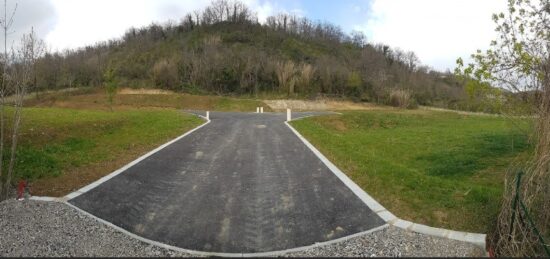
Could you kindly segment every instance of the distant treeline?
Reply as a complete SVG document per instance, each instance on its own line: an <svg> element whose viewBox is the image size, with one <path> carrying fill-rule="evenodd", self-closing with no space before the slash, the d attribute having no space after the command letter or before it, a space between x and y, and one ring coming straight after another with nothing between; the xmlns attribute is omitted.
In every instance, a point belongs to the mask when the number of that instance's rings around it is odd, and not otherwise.
<svg viewBox="0 0 550 259"><path fill-rule="evenodd" d="M186 92L243 95L271 94L305 98L321 95L344 97L363 101L388 102L391 92L397 90L406 90L418 104L452 107L460 104L466 97L463 84L450 73L442 73L421 65L414 52L407 52L384 45L368 43L365 36L357 31L348 36L337 26L323 22L317 22L285 13L270 17L261 25L254 13L244 3L218 0L203 10L187 14L178 22L168 22L161 25L155 24L142 28L130 28L122 38L60 53L47 53L36 65L36 90L45 90L84 86L102 86L107 69L115 74L119 85L130 87L155 87Z"/></svg>

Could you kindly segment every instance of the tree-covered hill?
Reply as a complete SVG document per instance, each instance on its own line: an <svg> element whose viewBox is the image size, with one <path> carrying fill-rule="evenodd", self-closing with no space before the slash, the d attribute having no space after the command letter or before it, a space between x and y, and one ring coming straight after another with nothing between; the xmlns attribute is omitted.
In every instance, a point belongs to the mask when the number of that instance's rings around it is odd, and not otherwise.
<svg viewBox="0 0 550 259"><path fill-rule="evenodd" d="M362 33L345 34L338 26L285 14L270 17L262 24L244 3L217 0L204 10L182 15L181 21L155 24L142 28L130 28L123 37L75 50L69 50L62 53L47 53L36 65L36 90L56 89L79 86L102 86L105 70L113 70L119 85L130 87L154 87L186 92L237 95L253 95L262 94L306 98L320 95L344 97L363 101L388 102L397 88L410 95L420 104L452 107L467 97L462 83L449 73L442 73L421 65L415 54L379 44L370 44Z"/></svg>

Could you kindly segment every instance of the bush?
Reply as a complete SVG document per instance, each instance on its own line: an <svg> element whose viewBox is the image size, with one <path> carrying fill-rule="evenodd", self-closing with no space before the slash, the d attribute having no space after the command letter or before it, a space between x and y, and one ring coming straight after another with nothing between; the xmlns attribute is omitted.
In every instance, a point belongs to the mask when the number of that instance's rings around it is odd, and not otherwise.
<svg viewBox="0 0 550 259"><path fill-rule="evenodd" d="M153 79L155 86L160 87L166 89L175 90L178 85L178 73L177 68L174 62L170 62L164 59L155 63L152 69L152 73Z"/></svg>
<svg viewBox="0 0 550 259"><path fill-rule="evenodd" d="M388 100L388 104L395 107L411 109L418 107L415 101L412 97L412 94L407 90L398 89L396 90L391 90Z"/></svg>

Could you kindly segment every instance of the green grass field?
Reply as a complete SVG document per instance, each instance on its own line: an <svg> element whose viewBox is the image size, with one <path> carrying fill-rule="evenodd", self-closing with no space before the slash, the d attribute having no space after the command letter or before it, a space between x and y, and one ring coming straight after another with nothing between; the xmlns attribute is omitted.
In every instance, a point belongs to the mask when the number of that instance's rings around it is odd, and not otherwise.
<svg viewBox="0 0 550 259"><path fill-rule="evenodd" d="M113 104L114 109L139 108L168 108L198 110L255 112L256 107L263 106L265 111L271 111L269 107L263 102L258 100L226 97L220 96L195 95L175 93L155 94L148 94L145 89L141 94L138 89L136 94L119 94L115 95ZM93 109L110 110L105 93L102 89L78 89L74 91L45 93L31 97L26 100L26 106L43 107L54 107L80 109Z"/></svg>
<svg viewBox="0 0 550 259"><path fill-rule="evenodd" d="M342 115L314 117L292 122L292 125L359 185L388 209L401 218L433 226L465 231L486 232L497 213L502 192L505 171L516 156L527 156L530 149L527 136L519 129L529 127L529 121L518 121L520 128L511 125L509 120L500 117L463 115L447 112L423 111L389 111L346 112Z"/></svg>
<svg viewBox="0 0 550 259"><path fill-rule="evenodd" d="M182 94L154 89L123 89L115 96L113 106L114 113L110 111L104 89L79 88L57 91L53 91L30 95L25 101L25 111L23 115L23 131L21 135L21 144L17 152L17 178L31 179L33 195L62 196L100 178L169 140L202 123L200 119L181 112L182 109L220 111L237 111L254 112L258 106L263 106L266 111L271 111L262 101L227 97Z"/></svg>
<svg viewBox="0 0 550 259"><path fill-rule="evenodd" d="M51 108L25 108L23 114L22 129L19 147L17 151L16 177L33 181L33 194L59 196L67 193L107 174L163 143L203 123L200 118L174 110L152 109L127 110L113 112L93 110L82 110Z"/></svg>

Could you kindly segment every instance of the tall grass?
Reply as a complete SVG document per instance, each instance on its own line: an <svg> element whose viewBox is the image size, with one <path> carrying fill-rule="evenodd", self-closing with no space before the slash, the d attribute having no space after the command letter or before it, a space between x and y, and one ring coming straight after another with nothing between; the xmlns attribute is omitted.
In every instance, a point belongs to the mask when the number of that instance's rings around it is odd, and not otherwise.
<svg viewBox="0 0 550 259"><path fill-rule="evenodd" d="M388 101L388 104L394 107L404 108L409 109L416 108L416 104L414 100L410 91L401 89L390 90Z"/></svg>
<svg viewBox="0 0 550 259"><path fill-rule="evenodd" d="M550 86L548 82L543 89L537 108L537 114L533 132L534 152L527 163L518 163L519 165L509 170L502 206L494 231L491 236L490 244L498 256L508 256L529 257L550 256L550 126ZM521 170L523 179L518 182L518 174Z"/></svg>

